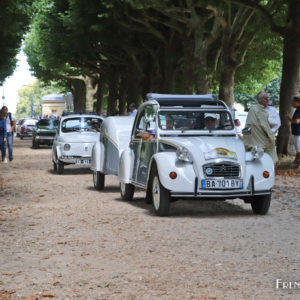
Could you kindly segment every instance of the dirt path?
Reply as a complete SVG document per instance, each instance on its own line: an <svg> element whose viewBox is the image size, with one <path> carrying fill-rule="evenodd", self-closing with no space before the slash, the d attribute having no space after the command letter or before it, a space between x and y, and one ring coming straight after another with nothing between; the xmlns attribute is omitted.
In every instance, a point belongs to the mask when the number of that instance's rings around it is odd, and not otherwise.
<svg viewBox="0 0 300 300"><path fill-rule="evenodd" d="M29 140L15 138L15 160L9 164L0 164L0 299L46 299L52 297L59 299L250 299L300 299L300 290L276 289L276 279L300 282L300 213L299 178L277 176L270 213L266 216L253 216L250 206L241 201L219 202L178 201L171 207L171 217L161 218L153 216L150 205L145 204L143 191L136 193L134 201L130 203L121 201L116 177L106 177L106 188L104 192L94 191L90 170L66 166L64 176L52 173L51 148L31 149Z"/></svg>

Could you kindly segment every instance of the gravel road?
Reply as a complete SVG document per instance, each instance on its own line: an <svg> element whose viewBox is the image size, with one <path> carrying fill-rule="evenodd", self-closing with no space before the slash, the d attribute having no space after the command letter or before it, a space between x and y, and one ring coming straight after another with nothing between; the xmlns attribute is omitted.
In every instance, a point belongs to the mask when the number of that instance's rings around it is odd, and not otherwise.
<svg viewBox="0 0 300 300"><path fill-rule="evenodd" d="M254 216L250 206L239 200L222 202L178 201L171 206L171 216L166 218L156 217L144 200L145 192L136 192L134 202L125 202L120 199L117 177L111 176L106 177L106 189L102 192L94 191L91 170L67 165L64 175L53 174L50 148L30 149L31 141L15 138L15 157L12 163L0 165L0 299L140 299L196 299L200 300L223 299L300 299L300 287L292 289L282 289L282 282L300 282L300 208L299 177L277 176L270 211L266 216Z"/></svg>

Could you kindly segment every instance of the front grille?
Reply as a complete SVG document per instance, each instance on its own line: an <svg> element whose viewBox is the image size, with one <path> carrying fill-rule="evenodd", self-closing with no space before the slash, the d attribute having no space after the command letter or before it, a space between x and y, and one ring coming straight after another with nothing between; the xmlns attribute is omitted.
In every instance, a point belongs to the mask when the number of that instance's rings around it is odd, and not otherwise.
<svg viewBox="0 0 300 300"><path fill-rule="evenodd" d="M47 132L39 132L38 135L41 136L50 136L54 137L55 135L55 133Z"/></svg>
<svg viewBox="0 0 300 300"><path fill-rule="evenodd" d="M220 164L211 164L203 166L203 170L206 177L223 177L228 178L239 177L240 175L240 168L238 164L218 163Z"/></svg>

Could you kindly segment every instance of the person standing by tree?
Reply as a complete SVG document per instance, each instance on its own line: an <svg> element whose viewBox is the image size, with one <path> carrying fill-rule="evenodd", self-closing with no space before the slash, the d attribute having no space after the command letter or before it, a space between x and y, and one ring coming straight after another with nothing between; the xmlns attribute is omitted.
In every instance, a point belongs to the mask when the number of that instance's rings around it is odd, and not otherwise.
<svg viewBox="0 0 300 300"><path fill-rule="evenodd" d="M6 150L5 145L7 138L6 122L4 113L2 109L0 111L0 146L2 158L2 162L7 163L6 154Z"/></svg>
<svg viewBox="0 0 300 300"><path fill-rule="evenodd" d="M2 109L6 122L7 136L7 140L8 152L9 160L12 161L13 159L13 139L15 127L15 121L11 113L9 111L8 113L8 108L5 106L3 106Z"/></svg>
<svg viewBox="0 0 300 300"><path fill-rule="evenodd" d="M292 119L287 113L286 115L286 119L291 122L291 126L292 134L294 137L296 152L296 154L294 162L297 168L299 168L300 166L300 98L295 96L292 101L292 106L296 109L294 113Z"/></svg>
<svg viewBox="0 0 300 300"><path fill-rule="evenodd" d="M258 92L257 99L258 103L250 108L247 118L245 127L251 128L251 133L248 135L244 135L243 140L244 144L246 148L251 148L255 146L258 146L263 148L265 152L269 154L273 160L274 164L276 163L278 159L276 151L275 141L275 137L272 131L268 120L269 114L265 109L268 105L268 95L264 92Z"/></svg>

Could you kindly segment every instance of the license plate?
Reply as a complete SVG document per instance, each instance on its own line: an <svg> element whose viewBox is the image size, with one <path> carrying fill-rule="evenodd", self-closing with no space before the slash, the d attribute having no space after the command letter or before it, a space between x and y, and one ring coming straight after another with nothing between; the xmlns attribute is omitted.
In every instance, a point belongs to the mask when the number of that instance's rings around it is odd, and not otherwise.
<svg viewBox="0 0 300 300"><path fill-rule="evenodd" d="M81 159L77 159L76 162L76 164L85 165L86 165L90 164L90 160Z"/></svg>
<svg viewBox="0 0 300 300"><path fill-rule="evenodd" d="M242 189L243 187L243 180L241 179L218 179L210 180L212 179L207 179L205 180L201 180L201 188L204 189Z"/></svg>

